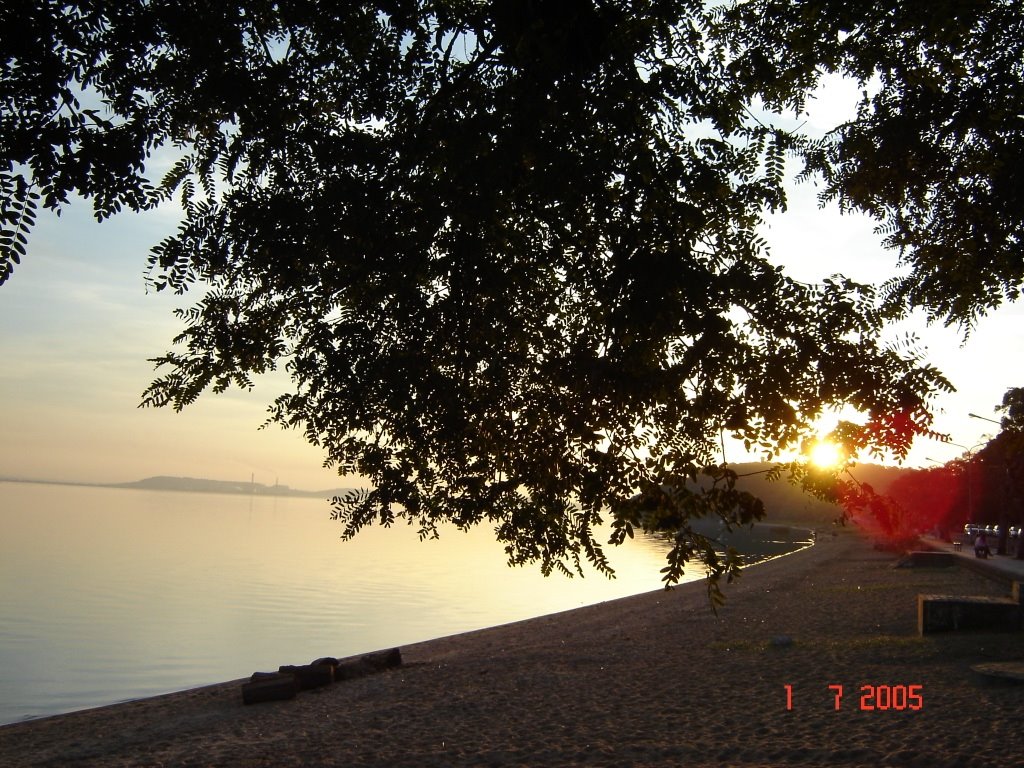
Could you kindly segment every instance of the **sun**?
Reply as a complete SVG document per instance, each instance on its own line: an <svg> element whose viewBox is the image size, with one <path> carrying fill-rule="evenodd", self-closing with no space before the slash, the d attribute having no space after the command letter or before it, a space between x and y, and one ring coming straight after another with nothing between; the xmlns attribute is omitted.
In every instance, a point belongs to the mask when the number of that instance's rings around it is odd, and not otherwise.
<svg viewBox="0 0 1024 768"><path fill-rule="evenodd" d="M826 469L835 467L843 463L845 456L841 447L835 443L827 440L817 441L810 449L809 454L810 461L819 468Z"/></svg>

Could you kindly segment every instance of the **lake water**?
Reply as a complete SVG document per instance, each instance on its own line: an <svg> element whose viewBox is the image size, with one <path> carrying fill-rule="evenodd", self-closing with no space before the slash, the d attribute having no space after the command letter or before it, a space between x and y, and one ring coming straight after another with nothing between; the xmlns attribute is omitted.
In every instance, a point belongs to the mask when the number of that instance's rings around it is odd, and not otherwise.
<svg viewBox="0 0 1024 768"><path fill-rule="evenodd" d="M510 568L490 529L443 531L440 540L420 542L413 527L370 528L349 542L340 541L340 524L329 519L329 504L318 499L165 492L0 482L0 724L91 707L242 677L323 656L342 657L555 612L659 588L666 544L641 537L608 551L618 576L612 581L590 570L585 578L541 577L538 567Z"/></svg>

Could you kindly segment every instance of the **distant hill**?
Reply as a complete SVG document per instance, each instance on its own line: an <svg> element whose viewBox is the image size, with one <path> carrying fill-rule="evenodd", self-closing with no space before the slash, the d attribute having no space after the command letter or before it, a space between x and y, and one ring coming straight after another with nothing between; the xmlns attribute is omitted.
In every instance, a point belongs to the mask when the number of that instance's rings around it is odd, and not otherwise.
<svg viewBox="0 0 1024 768"><path fill-rule="evenodd" d="M765 506L766 516L763 522L771 524L786 524L812 528L829 526L842 515L842 508L815 498L783 479L772 481L766 478L766 471L774 465L763 463L745 463L729 465L740 476L737 482L737 487L758 497Z"/></svg>
<svg viewBox="0 0 1024 768"><path fill-rule="evenodd" d="M842 508L814 498L788 482L784 478L777 481L769 481L764 474L772 465L765 463L745 463L730 465L740 476L738 487L755 495L763 501L767 514L765 522L806 526L828 526L842 514ZM900 467L889 467L871 464L862 464L851 468L851 474L858 482L868 484L878 493L885 493L894 480L902 474L913 470Z"/></svg>
<svg viewBox="0 0 1024 768"><path fill-rule="evenodd" d="M137 481L107 485L109 487L166 491L216 493L247 495L301 497L329 498L346 493L352 489L342 488L314 491L293 489L286 485L267 485L259 483L243 481L228 481L182 477L156 476Z"/></svg>
<svg viewBox="0 0 1024 768"><path fill-rule="evenodd" d="M740 476L738 487L755 495L763 501L767 514L765 523L812 527L827 527L843 513L839 507L814 498L783 479L774 482L766 479L765 473L772 465L765 463L746 463L730 465ZM156 476L137 481L109 485L109 487L185 492L218 493L245 495L319 498L326 499L341 495L352 489L341 488L313 491L293 489L285 485L268 485L245 481L229 481L184 477ZM884 493L896 477L909 470L902 468L866 464L855 466L851 473L860 482L870 484L877 492Z"/></svg>
<svg viewBox="0 0 1024 768"><path fill-rule="evenodd" d="M842 510L837 506L815 499L784 479L773 482L766 479L765 472L772 465L765 463L743 463L730 465L740 476L738 487L755 495L763 501L767 515L764 523L810 527L827 527L842 514ZM9 482L36 482L147 490L313 498L328 499L348 493L352 488L339 488L310 491L290 488L286 485L272 485L243 481L229 481L182 477L156 476L136 481L113 484L71 483L49 480L45 481L16 478L0 478ZM894 480L905 473L915 471L908 468L863 464L854 467L850 472L857 481L871 485L877 493L885 493Z"/></svg>

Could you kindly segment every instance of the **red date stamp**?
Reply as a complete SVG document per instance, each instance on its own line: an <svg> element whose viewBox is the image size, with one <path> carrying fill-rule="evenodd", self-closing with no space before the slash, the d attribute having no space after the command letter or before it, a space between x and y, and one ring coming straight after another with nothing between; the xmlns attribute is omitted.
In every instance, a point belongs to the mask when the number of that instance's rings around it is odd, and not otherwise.
<svg viewBox="0 0 1024 768"><path fill-rule="evenodd" d="M906 685L876 685L866 684L860 686L854 699L853 707L859 707L859 711L919 711L923 709L923 686L918 684ZM839 711L843 708L844 686L840 684L829 684L827 688L829 697L835 711ZM794 709L794 690L792 684L784 684L787 712Z"/></svg>

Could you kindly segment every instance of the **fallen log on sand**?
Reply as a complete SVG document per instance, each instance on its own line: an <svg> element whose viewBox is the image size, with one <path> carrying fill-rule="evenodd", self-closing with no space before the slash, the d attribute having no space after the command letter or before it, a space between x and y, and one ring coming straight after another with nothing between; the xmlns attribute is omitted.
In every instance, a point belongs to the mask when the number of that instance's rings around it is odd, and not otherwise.
<svg viewBox="0 0 1024 768"><path fill-rule="evenodd" d="M308 690L328 685L332 683L366 676L401 666L402 658L400 649L394 648L344 660L327 657L318 659L308 665L284 665L275 673L255 672L249 682L242 685L243 704L248 704L291 699L301 690Z"/></svg>

